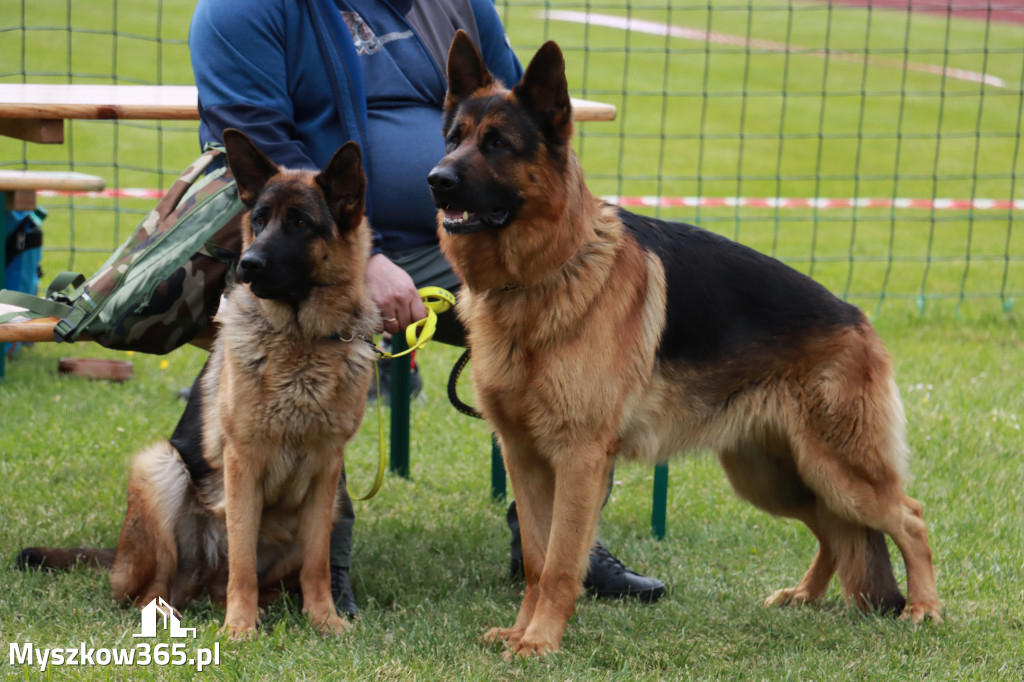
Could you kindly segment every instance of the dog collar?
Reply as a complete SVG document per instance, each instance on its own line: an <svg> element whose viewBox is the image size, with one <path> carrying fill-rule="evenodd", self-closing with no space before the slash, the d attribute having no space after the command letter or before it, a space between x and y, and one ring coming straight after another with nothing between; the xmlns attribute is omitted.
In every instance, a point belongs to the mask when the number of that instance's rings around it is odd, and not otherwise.
<svg viewBox="0 0 1024 682"><path fill-rule="evenodd" d="M336 341L344 343L349 343L359 339L368 342L372 347L373 343L372 340L363 335L359 334L353 332L350 336L346 337L339 333L335 333L327 336L321 337L321 341Z"/></svg>

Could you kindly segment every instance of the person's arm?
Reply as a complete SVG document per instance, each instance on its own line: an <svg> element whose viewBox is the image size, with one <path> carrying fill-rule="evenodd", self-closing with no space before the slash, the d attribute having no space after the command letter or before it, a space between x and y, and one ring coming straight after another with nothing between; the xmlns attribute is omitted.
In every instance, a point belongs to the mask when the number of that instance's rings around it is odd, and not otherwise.
<svg viewBox="0 0 1024 682"><path fill-rule="evenodd" d="M481 43L479 49L490 72L510 88L516 85L522 77L524 70L509 43L508 38L496 9L491 0L471 0L472 7Z"/></svg>
<svg viewBox="0 0 1024 682"><path fill-rule="evenodd" d="M296 133L294 112L289 93L285 30L287 6L292 3L275 0L199 0L193 15L189 37L190 52L199 98L201 143L222 140L223 130L230 127L242 130L277 164L297 168L317 168Z"/></svg>

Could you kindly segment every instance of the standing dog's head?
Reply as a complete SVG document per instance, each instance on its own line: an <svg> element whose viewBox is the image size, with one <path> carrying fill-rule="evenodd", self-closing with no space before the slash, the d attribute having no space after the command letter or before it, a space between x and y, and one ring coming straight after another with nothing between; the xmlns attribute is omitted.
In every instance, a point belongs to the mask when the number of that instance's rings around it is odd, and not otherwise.
<svg viewBox="0 0 1024 682"><path fill-rule="evenodd" d="M441 227L449 234L459 235L506 228L518 221L557 212L565 190L571 152L572 112L561 49L552 41L542 46L530 63L521 82L510 90L494 79L466 32L458 31L450 48L448 63L448 91L445 104L443 128L447 155L429 172L428 181L434 203L441 211Z"/></svg>
<svg viewBox="0 0 1024 682"><path fill-rule="evenodd" d="M255 296L296 306L307 299L315 288L344 284L363 276L368 239L359 233L364 220L366 182L358 144L348 141L335 154L322 172L288 169L275 165L243 132L228 128L223 133L228 165L235 178L240 199L248 210L243 220L243 252L236 270L239 281L248 285Z"/></svg>

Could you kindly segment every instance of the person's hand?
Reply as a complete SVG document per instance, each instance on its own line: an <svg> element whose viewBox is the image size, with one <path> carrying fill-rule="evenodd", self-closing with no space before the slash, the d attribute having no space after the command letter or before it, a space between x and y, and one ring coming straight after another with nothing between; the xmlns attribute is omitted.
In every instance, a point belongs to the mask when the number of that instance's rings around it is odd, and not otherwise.
<svg viewBox="0 0 1024 682"><path fill-rule="evenodd" d="M385 256L379 253L371 256L367 266L366 281L371 298L379 308L381 315L381 330L393 334L399 333L412 323L426 317L427 311L410 276L402 269Z"/></svg>

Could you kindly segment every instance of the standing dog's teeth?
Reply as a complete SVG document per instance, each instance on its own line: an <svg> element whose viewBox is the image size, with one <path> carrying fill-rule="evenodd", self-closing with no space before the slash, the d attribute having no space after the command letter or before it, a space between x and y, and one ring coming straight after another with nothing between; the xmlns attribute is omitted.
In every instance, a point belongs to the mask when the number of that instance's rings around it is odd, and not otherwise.
<svg viewBox="0 0 1024 682"><path fill-rule="evenodd" d="M464 211L463 216L463 220L468 220L469 216L469 215L468 211Z"/></svg>

